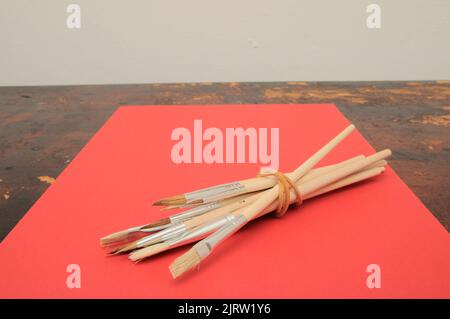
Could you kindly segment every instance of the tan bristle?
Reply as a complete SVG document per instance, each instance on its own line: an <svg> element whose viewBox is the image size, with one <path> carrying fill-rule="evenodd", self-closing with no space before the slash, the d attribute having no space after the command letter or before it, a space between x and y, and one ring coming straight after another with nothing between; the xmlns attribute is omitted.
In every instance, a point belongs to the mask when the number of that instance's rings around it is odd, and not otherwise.
<svg viewBox="0 0 450 319"><path fill-rule="evenodd" d="M169 267L169 269L171 273L173 278L175 279L183 274L189 270L195 267L200 263L201 259L200 257L194 248L191 248L191 249L176 259L174 261Z"/></svg>
<svg viewBox="0 0 450 319"><path fill-rule="evenodd" d="M129 244L127 244L116 249L110 252L109 255L115 255L131 251L131 250L135 250L137 247L137 242L133 242Z"/></svg>
<svg viewBox="0 0 450 319"><path fill-rule="evenodd" d="M129 229L117 232L106 236L100 239L100 245L103 247L111 245L122 241L129 240L131 239L139 236L139 232L140 230L144 230L150 228L166 225L171 223L171 222L170 218L164 218L152 223L142 226L138 229L132 230L130 231Z"/></svg>
<svg viewBox="0 0 450 319"><path fill-rule="evenodd" d="M165 198L164 198L153 203L152 205L157 206L165 206L182 205L186 204L186 199L184 195L175 195L177 196L173 196Z"/></svg>
<svg viewBox="0 0 450 319"><path fill-rule="evenodd" d="M140 228L142 229L153 228L153 227L162 226L171 223L171 222L170 218L164 218L152 223L148 224Z"/></svg>
<svg viewBox="0 0 450 319"><path fill-rule="evenodd" d="M170 248L170 245L164 242L163 242L140 249L136 250L131 253L130 253L128 257L131 261L136 262L140 261L146 258L157 254L166 250Z"/></svg>
<svg viewBox="0 0 450 319"><path fill-rule="evenodd" d="M100 240L100 244L102 247L106 246L128 239L129 235L129 231L128 230L124 230L106 236L101 238Z"/></svg>

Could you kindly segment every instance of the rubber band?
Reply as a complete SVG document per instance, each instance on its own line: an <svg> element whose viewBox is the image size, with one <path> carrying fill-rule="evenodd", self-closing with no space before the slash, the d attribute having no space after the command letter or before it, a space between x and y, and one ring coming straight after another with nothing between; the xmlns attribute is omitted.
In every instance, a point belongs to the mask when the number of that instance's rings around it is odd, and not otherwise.
<svg viewBox="0 0 450 319"><path fill-rule="evenodd" d="M278 217L278 218L283 216L287 211L289 207L290 203L290 190L293 189L296 196L296 204L301 205L303 201L301 194L297 186L291 179L281 172L277 171L276 172L264 173L257 174L259 177L263 177L272 176L276 177L278 181L279 190L278 195L278 206L274 216Z"/></svg>

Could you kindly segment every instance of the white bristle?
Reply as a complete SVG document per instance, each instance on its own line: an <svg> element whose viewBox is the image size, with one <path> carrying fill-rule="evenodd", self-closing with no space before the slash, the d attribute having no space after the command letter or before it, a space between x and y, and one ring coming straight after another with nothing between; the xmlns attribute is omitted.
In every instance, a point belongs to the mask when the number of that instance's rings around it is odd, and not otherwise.
<svg viewBox="0 0 450 319"><path fill-rule="evenodd" d="M180 276L189 270L195 267L200 263L201 259L197 252L196 252L195 248L191 248L191 249L176 259L175 260L169 267L169 269L174 279Z"/></svg>

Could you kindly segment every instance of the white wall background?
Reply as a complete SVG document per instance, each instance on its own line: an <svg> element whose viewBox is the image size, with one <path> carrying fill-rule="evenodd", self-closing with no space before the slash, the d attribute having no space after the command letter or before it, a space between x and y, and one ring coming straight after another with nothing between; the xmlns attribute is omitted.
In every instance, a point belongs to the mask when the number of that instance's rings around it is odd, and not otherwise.
<svg viewBox="0 0 450 319"><path fill-rule="evenodd" d="M0 86L127 83L223 81L276 81L425 80L450 79L450 0L253 0L133 0L123 1L101 0L43 0L37 1L15 0L0 0ZM366 25L366 6L371 3L380 4L382 11L382 29L368 29ZM66 28L66 7L73 2L81 6L81 29Z"/></svg>

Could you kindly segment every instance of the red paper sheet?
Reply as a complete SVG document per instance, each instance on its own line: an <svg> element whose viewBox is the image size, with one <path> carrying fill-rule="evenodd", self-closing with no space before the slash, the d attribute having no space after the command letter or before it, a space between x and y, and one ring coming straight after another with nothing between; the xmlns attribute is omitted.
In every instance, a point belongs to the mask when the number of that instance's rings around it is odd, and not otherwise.
<svg viewBox="0 0 450 319"><path fill-rule="evenodd" d="M135 265L124 256L105 258L105 251L99 247L99 238L114 231L149 222L168 215L150 204L161 197L252 176L258 172L260 164L174 164L171 160L171 131L177 127L192 128L194 119L202 119L204 127L232 128L237 127L280 127L280 170L289 172L311 155L349 124L334 105L229 105L225 106L129 106L119 108L0 245L0 297L55 298L229 298L313 298L317 297L360 298L450 297L450 235L391 169L373 180L307 201L301 207L293 208L281 219L269 218L253 222L223 244L198 270L174 281L168 270L168 265L188 248L179 248ZM320 165L330 164L360 154L370 155L374 150L356 130L323 160ZM67 288L68 264L78 264L81 270L81 288ZM366 281L369 274L366 267L376 263L381 269L381 288L368 288Z"/></svg>

